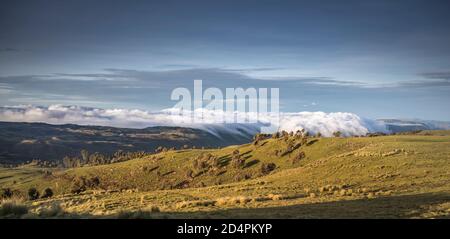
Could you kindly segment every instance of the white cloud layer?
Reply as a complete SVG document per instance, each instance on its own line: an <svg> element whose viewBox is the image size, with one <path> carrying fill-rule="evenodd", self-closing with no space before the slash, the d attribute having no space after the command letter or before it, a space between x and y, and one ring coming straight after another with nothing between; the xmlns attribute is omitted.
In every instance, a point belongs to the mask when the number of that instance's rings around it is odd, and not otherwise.
<svg viewBox="0 0 450 239"><path fill-rule="evenodd" d="M155 112L133 109L105 109L74 106L52 105L47 107L26 105L14 106L0 107L0 121L19 122L41 122L53 124L66 124L95 125L134 128L142 128L154 126L176 126L198 128L214 133L222 130L231 131L237 133L248 133L253 134L259 131L261 127L270 122L274 122L275 115L271 114L242 113L237 112L212 111L204 109L196 112L202 112L203 117L203 121L196 120L190 121L181 115L173 114L180 111L173 109L169 109ZM304 129L311 133L315 134L319 132L325 136L331 136L333 132L340 131L345 135L364 135L370 132L388 132L385 124L374 120L366 119L362 118L355 114L339 112L332 113L316 112L299 112L295 113L280 113L279 122L274 126L279 130L294 131ZM254 120L254 123L223 123L224 118L230 122L230 118L242 120L249 119Z"/></svg>

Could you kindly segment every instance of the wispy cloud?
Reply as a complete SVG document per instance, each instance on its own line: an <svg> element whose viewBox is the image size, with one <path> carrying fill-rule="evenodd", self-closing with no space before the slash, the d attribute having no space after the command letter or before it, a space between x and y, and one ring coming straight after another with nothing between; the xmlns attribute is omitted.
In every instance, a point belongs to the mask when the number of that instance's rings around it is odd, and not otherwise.
<svg viewBox="0 0 450 239"><path fill-rule="evenodd" d="M0 53L3 52L3 53L8 52L16 52L20 51L20 49L14 48L0 48Z"/></svg>
<svg viewBox="0 0 450 239"><path fill-rule="evenodd" d="M428 79L437 79L446 80L450 80L450 71L445 71L447 72L429 72L418 74L421 76Z"/></svg>
<svg viewBox="0 0 450 239"><path fill-rule="evenodd" d="M413 87L418 88L439 87L450 87L450 73L449 71L446 71L442 72L428 72L417 74L423 78L423 80L410 81L406 82L401 82L397 84L401 87Z"/></svg>
<svg viewBox="0 0 450 239"><path fill-rule="evenodd" d="M273 114L262 114L258 115L241 112L211 111L203 109L203 122L192 122L186 121L185 116L171 114L177 109L168 109L154 112L135 109L122 109L118 108L110 109L105 109L74 106L52 105L48 107L42 107L27 105L20 106L0 107L0 121L25 122L43 122L55 124L66 124L71 123L85 125L97 125L123 127L142 128L152 126L180 126L197 128L207 130L214 133L220 130L234 131L238 133L242 130L246 130L250 133L255 133L262 126L272 121ZM342 112L327 113L321 112L296 112L294 113L281 113L279 124L274 128L279 130L294 131L304 129L311 133L320 133L325 136L331 136L333 132L340 131L345 135L363 135L369 132L388 132L383 123L368 119L362 118L355 114ZM257 117L256 123L234 123L226 124L221 121L225 118L238 118ZM235 127L238 125L242 127Z"/></svg>
<svg viewBox="0 0 450 239"><path fill-rule="evenodd" d="M374 84L341 80L332 76L320 75L310 75L290 77L260 77L252 76L239 69L211 68L191 68L187 69L148 71L125 69L109 69L96 73L59 73L39 75L0 76L0 105L23 104L36 104L40 105L59 104L71 104L93 106L106 108L114 106L123 107L135 107L154 110L168 108L175 104L170 98L171 90L180 87L193 88L193 80L202 79L204 88L215 87L220 89L241 87L246 88L280 88L280 104L282 111L296 111L314 101L320 100L320 106L307 106L317 110L338 111L342 110L346 111L367 112L367 108L389 98L391 102L406 102L403 96L422 88L439 87L441 92L440 99L445 99L445 87L450 85L445 73L423 74L424 79L397 83L381 84ZM443 100L439 100L438 104L442 104ZM434 99L428 102L434 103Z"/></svg>

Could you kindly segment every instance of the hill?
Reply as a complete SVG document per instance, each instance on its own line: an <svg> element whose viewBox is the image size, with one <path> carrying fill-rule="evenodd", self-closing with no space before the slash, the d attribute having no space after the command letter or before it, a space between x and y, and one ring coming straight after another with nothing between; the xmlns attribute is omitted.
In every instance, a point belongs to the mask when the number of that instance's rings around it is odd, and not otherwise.
<svg viewBox="0 0 450 239"><path fill-rule="evenodd" d="M36 187L40 193L47 187L53 189L54 197L24 202L30 210L28 216L89 217L118 217L131 218L136 217L193 218L228 218L232 217L251 218L422 218L450 217L450 131L427 131L416 134L372 137L326 138L286 136L278 138L261 139L255 144L236 145L214 150L189 149L163 152L146 157L108 165L88 166L66 170L62 169L44 169L29 165L17 168L0 170L0 186L10 188L19 195L32 187ZM57 207L57 214L47 214Z"/></svg>
<svg viewBox="0 0 450 239"><path fill-rule="evenodd" d="M141 129L136 129L120 128L100 126L83 126L70 124L62 125L54 125L42 123L24 123L0 122L0 164L18 164L33 160L43 160L61 162L64 156L78 156L83 149L92 153L97 152L104 154L112 154L117 151L121 150L131 152L141 151L152 152L159 146L180 148L186 145L190 147L194 146L199 147L212 147L216 148L233 144L240 144L249 142L253 135L244 133L240 134L234 134L223 131L218 131L214 134L203 130L179 127L152 127Z"/></svg>

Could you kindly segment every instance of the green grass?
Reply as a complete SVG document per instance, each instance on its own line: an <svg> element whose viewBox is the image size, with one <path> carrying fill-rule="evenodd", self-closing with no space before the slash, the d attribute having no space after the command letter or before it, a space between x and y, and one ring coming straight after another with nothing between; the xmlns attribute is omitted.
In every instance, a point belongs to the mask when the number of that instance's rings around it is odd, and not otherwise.
<svg viewBox="0 0 450 239"><path fill-rule="evenodd" d="M229 217L318 218L404 218L448 217L450 211L450 131L431 131L410 135L399 135L376 137L334 138L308 138L309 142L317 140L309 146L303 145L290 155L279 157L274 154L274 150L284 150L288 144L282 139L270 139L263 141L264 145L256 147L250 144L213 150L192 150L172 151L147 157L114 164L54 171L52 176L44 176L42 169L27 167L15 169L0 169L0 186L25 191L32 186L41 191L50 186L57 196L28 203L32 213L51 204L61 205L67 215L80 215L84 217L114 217L118 216L139 217L199 218L204 217L225 218ZM175 186L186 180L185 171L192 168L193 159L204 153L210 153L219 158L222 166L217 173L206 172L187 182L185 188L175 189ZM72 179L77 176L99 176L100 188L77 195L69 194ZM232 153L237 148L249 165L241 169L233 168L229 163ZM261 175L260 168L262 163L276 163L276 169L268 175ZM304 151L307 156L295 165L291 159L300 151ZM250 179L242 180L242 174L252 175ZM143 167L156 170L144 172ZM150 209L158 208L159 212Z"/></svg>

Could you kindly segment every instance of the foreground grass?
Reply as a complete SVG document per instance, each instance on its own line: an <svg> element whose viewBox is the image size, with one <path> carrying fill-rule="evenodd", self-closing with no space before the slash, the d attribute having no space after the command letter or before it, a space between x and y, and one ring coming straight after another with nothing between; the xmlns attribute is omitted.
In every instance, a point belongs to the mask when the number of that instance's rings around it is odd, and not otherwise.
<svg viewBox="0 0 450 239"><path fill-rule="evenodd" d="M49 176L41 175L40 169L29 168L0 170L1 186L7 185L16 190L23 190L31 186L39 188L52 187L57 194L53 198L22 202L29 211L17 217L144 218L448 218L450 213L450 138L448 130L411 135L352 138L310 138L308 146L302 146L290 155L276 156L273 151L287 147L284 139L267 139L257 147L251 144L214 150L190 150L161 153L151 158L137 159L116 164L79 168L56 172ZM182 188L172 187L186 180L184 172L191 167L193 159L206 152L210 153L221 159L221 173L202 173L192 179ZM79 175L100 177L100 187L80 194L69 194L70 180ZM237 149L246 159L246 165L241 170L230 166L232 152ZM261 175L259 171L261 163L276 163L276 169L268 175ZM293 155L300 151L305 152L306 157L297 163L292 163ZM240 174L249 174L249 178L243 180ZM141 168L157 168L150 172Z"/></svg>

